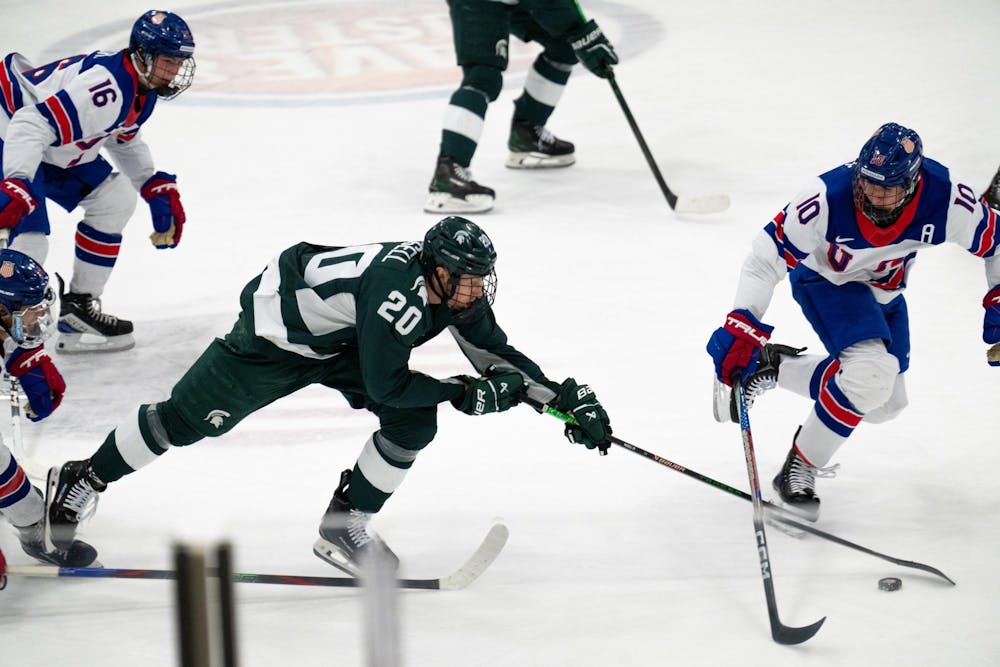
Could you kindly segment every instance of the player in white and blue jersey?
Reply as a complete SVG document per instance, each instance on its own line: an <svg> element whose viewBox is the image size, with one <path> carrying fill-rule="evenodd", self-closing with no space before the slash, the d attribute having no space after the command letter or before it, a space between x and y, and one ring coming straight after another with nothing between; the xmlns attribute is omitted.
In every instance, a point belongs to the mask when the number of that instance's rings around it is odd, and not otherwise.
<svg viewBox="0 0 1000 667"><path fill-rule="evenodd" d="M59 350L68 352L128 349L134 345L132 323L101 312L100 298L119 254L123 228L135 210L137 190L151 207L154 231L150 238L157 248L173 248L179 243L185 218L174 175L157 170L139 130L152 114L158 98L174 98L192 84L194 69L194 42L188 25L176 14L153 10L142 15L133 26L128 48L114 52L101 51L68 57L35 67L20 53L7 54L0 69L0 147L3 171L0 183L0 229L10 229L10 245L44 264L47 255L50 227L45 205L46 198L70 212L79 206L85 212L76 229L74 270L67 292L60 281ZM114 161L118 172L106 158L105 153Z"/></svg>
<svg viewBox="0 0 1000 667"><path fill-rule="evenodd" d="M818 518L819 500L815 493L815 478L836 470L825 466L862 420L880 423L897 416L907 403L904 375L909 366L909 325L904 290L918 250L950 241L985 261L986 286L983 340L990 345L1000 343L1000 216L967 182L954 177L945 166L924 156L918 133L892 122L880 127L863 147L857 160L821 175L786 206L756 238L741 273L733 310L708 342L718 382L730 386L734 379L742 382L748 399L777 385L814 400L813 407L795 435L786 462L773 483L783 502L808 518ZM773 328L762 321L777 284L788 275L793 295L825 347L827 355L802 355L800 350L768 343ZM717 391L716 418L731 412L728 391Z"/></svg>

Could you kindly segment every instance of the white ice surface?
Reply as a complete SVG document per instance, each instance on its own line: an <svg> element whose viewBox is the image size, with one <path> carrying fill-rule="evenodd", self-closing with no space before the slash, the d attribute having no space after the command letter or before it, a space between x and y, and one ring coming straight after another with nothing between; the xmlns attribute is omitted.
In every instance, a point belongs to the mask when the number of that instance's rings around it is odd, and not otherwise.
<svg viewBox="0 0 1000 667"><path fill-rule="evenodd" d="M437 437L375 523L411 576L438 575L460 564L497 515L512 529L507 549L481 579L460 593L405 592L401 600L405 664L439 666L767 665L1000 665L1000 610L997 405L1000 371L986 366L981 338L982 263L956 247L922 252L908 292L912 329L911 405L894 423L862 426L838 455L841 476L821 483L822 528L877 550L940 567L958 587L823 541L769 533L779 609L787 625L829 618L817 636L799 648L771 642L748 503L617 448L606 459L565 442L558 422L525 409L474 419L442 406ZM892 119L919 130L927 152L982 189L996 169L1000 6L995 0L844 2L625 0L589 6L621 49L618 79L671 188L686 195L728 193L734 206L716 217L678 219L666 206L607 84L581 71L574 75L548 127L577 143L578 163L570 169L536 173L503 169L512 84L492 107L472 170L499 193L496 211L477 217L499 248L497 314L514 345L534 358L552 378L575 377L595 386L620 438L744 490L748 481L737 427L715 424L710 413L711 365L703 344L730 307L738 268L753 236L807 179L852 157L873 128ZM133 351L100 357L57 358L70 388L62 406L45 424L24 426L30 454L47 465L88 455L141 402L160 401L212 337L229 330L240 289L276 251L300 240L331 244L419 238L435 218L420 212L449 91L458 79L445 35L426 29L448 78L415 95L377 102L362 87L346 105L324 97L283 105L198 89L259 55L261 73L297 49L277 42L288 11L271 2L268 22L242 23L236 51L221 29L237 21L240 4L178 1L171 7L188 17L199 44L199 74L193 90L159 108L144 132L161 169L177 173L189 220L178 249L156 252L146 239L151 227L141 201L104 300L106 311L135 320L137 345ZM342 469L351 465L377 421L327 390L313 387L255 414L227 437L178 451L112 486L84 533L108 567L167 568L172 541L232 539L240 571L332 575L310 551L317 524ZM175 666L173 591L169 582L13 579L0 596L0 666ZM363 665L361 599L357 591L244 585L237 587L241 665ZM36 0L3 3L0 43L41 63L60 55L119 44L142 6L120 0L86 3ZM768 482L811 406L793 395L773 391L754 407L753 424L761 476ZM820 347L784 286L767 314L778 341ZM441 377L469 370L452 342L442 337L414 354L414 366ZM54 210L49 271L71 271L73 216ZM441 27L446 3L400 2L396 10ZM387 14L386 3L327 2L329 17ZM2 530L0 544L12 564L28 563L12 532ZM901 592L880 593L875 582L889 574L903 579ZM660 23L644 33L626 9ZM646 35L645 49L632 48L629 35Z"/></svg>

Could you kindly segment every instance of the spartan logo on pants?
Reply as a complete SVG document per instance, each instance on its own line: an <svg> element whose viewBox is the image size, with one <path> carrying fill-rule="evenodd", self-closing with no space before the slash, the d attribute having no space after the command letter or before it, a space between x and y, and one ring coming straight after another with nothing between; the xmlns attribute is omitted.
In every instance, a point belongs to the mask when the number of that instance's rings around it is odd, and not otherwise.
<svg viewBox="0 0 1000 667"><path fill-rule="evenodd" d="M208 413L204 420L209 422L217 429L222 427L225 418L229 417L232 415L224 410L215 409Z"/></svg>

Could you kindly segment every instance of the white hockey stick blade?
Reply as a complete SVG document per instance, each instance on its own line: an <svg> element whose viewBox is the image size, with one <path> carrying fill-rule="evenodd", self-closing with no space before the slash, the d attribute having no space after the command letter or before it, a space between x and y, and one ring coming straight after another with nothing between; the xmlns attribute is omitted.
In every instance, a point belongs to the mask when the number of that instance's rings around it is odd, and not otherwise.
<svg viewBox="0 0 1000 667"><path fill-rule="evenodd" d="M490 529L480 545L468 560L457 570L451 574L441 578L439 585L439 590L459 590L465 588L474 581L493 563L504 547L509 536L509 529L503 523L496 523Z"/></svg>
<svg viewBox="0 0 1000 667"><path fill-rule="evenodd" d="M693 196L695 197L678 196L674 210L678 215L691 214L709 214L722 212L729 208L730 202L728 195L722 194L713 194L715 195Z"/></svg>

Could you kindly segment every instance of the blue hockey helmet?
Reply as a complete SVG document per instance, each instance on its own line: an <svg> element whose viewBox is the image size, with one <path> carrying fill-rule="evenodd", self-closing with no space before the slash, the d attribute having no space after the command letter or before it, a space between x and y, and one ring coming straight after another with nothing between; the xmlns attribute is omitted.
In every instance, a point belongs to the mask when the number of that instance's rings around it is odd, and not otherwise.
<svg viewBox="0 0 1000 667"><path fill-rule="evenodd" d="M171 83L153 88L158 96L168 99L175 97L188 88L192 84L195 68L194 53L195 45L191 31L186 22L179 16L170 12L155 10L150 10L138 18L132 28L129 44L129 51L145 65L139 75L144 85L148 83L146 79L152 70L157 56L182 59L183 63Z"/></svg>
<svg viewBox="0 0 1000 667"><path fill-rule="evenodd" d="M913 198L919 181L919 175L923 160L922 142L917 132L895 123L886 123L879 128L863 146L854 165L853 177L855 202L859 209L877 225L887 228L897 220L903 209ZM894 191L891 201L873 202L865 192L864 182Z"/></svg>
<svg viewBox="0 0 1000 667"><path fill-rule="evenodd" d="M15 342L24 347L37 347L51 334L52 319L50 309L55 300L55 296L49 285L49 276L42 266L26 254L7 248L0 251L0 303L7 311L11 319L10 323L2 322Z"/></svg>
<svg viewBox="0 0 1000 667"><path fill-rule="evenodd" d="M425 234L420 256L420 261L424 272L431 281L432 289L447 300L454 296L462 276L483 277L483 296L475 301L475 307L461 311L464 318L482 311L483 304L491 306L495 298L496 284L495 265L497 256L491 240L479 226L467 219L457 216L449 216L439 221ZM450 275L449 285L442 285L435 272L437 267L443 267Z"/></svg>

